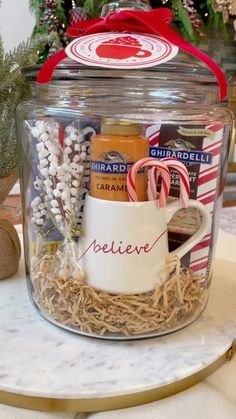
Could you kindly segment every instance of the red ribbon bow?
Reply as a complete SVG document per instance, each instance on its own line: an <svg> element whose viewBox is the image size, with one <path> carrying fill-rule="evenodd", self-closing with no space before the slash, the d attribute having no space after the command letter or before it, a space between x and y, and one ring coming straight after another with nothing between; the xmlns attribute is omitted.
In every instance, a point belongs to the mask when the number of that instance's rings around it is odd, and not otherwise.
<svg viewBox="0 0 236 419"><path fill-rule="evenodd" d="M222 101L227 96L227 83L225 75L218 65L208 56L189 43L173 30L170 24L173 18L172 12L169 9L163 8L147 11L136 11L126 10L111 14L103 18L97 18L80 22L75 26L69 27L67 32L70 37L79 37L92 34L105 32L132 33L141 33L155 35L159 35L171 43L186 51L191 55L205 63L214 74L219 84L219 96ZM37 83L45 83L49 82L58 63L67 57L65 50L61 50L47 60L42 67L38 75Z"/></svg>

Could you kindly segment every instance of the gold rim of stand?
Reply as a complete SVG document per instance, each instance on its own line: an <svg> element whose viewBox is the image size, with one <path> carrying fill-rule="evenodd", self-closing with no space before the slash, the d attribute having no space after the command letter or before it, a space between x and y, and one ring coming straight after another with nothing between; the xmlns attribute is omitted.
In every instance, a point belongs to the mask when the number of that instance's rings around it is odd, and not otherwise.
<svg viewBox="0 0 236 419"><path fill-rule="evenodd" d="M198 383L214 372L219 368L227 361L231 360L232 356L235 351L235 344L222 356L216 361L207 367L185 378L170 384L159 387L154 389L141 392L111 397L92 398L80 399L60 399L23 395L0 390L0 403L17 407L34 410L44 411L91 412L112 410L136 406L152 402L178 393L189 388Z"/></svg>

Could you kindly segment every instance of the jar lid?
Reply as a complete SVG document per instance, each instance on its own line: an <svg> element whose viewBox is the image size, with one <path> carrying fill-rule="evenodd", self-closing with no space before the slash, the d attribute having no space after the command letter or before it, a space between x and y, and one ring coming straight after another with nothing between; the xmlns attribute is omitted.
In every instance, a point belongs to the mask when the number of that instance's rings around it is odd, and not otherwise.
<svg viewBox="0 0 236 419"><path fill-rule="evenodd" d="M73 80L90 79L94 78L99 79L137 79L138 84L140 80L149 79L158 80L166 82L171 86L174 83L178 83L186 85L186 83L201 84L208 84L217 85L214 75L200 62L183 52L179 52L178 55L171 60L167 62L154 67L139 69L130 69L126 70L122 69L114 69L91 66L87 66L83 64L74 61L68 58L59 63L54 71L52 80ZM35 65L24 69L25 78L29 81L36 81L37 75L42 65Z"/></svg>
<svg viewBox="0 0 236 419"><path fill-rule="evenodd" d="M102 8L101 16L103 17L106 16L111 13L118 12L124 10L150 10L151 8L148 1L146 0L131 0L133 1L127 0L120 0L111 2L105 4Z"/></svg>

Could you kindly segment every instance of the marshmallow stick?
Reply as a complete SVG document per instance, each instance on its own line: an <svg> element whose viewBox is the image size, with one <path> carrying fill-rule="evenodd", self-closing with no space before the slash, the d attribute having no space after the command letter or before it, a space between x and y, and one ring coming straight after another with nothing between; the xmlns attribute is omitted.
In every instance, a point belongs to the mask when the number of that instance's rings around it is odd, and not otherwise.
<svg viewBox="0 0 236 419"><path fill-rule="evenodd" d="M37 142L36 147L38 159L38 174L34 183L34 187L38 192L39 196L34 199L31 205L33 211L32 224L43 228L45 222L52 214L57 223L62 221L61 213L63 208L59 209L59 203L53 193L56 183L56 178L54 179L56 172L56 167L61 151L58 144L55 140L58 136L59 130L59 126L56 122L52 122L40 120L41 121L36 121L35 127L31 128L31 133ZM40 206L44 205L44 206L40 212ZM41 218L39 216L41 211Z"/></svg>
<svg viewBox="0 0 236 419"><path fill-rule="evenodd" d="M64 157L64 161L67 160L70 166L71 182L71 188L70 193L71 203L73 207L73 211L76 215L78 228L80 229L82 222L83 210L86 196L88 192L88 188L87 186L89 181L90 167L90 160L89 156L90 150L90 141L85 140L85 136L82 131L73 125L68 125L65 130L66 137L64 141L64 154L67 154Z"/></svg>
<svg viewBox="0 0 236 419"><path fill-rule="evenodd" d="M77 214L79 207L79 197L81 194L83 188L85 163L87 157L86 152L86 146L83 142L83 136L82 132L73 125L66 126L65 132L67 136L64 141L64 148L63 152L64 158L64 162L68 163L70 178L70 203L73 210L73 213Z"/></svg>
<svg viewBox="0 0 236 419"><path fill-rule="evenodd" d="M45 204L54 223L61 233L65 236L65 222L69 219L71 215L75 216L78 206L78 198L83 181L84 162L86 158L86 146L82 145L83 137L79 130L72 125L66 127L65 131L66 137L64 141L63 149L59 141L59 125L57 122L45 121L37 121L36 126L31 130L32 134L37 140L37 147L39 161L38 168L39 173L34 184L35 189L40 189L44 197ZM36 220L38 225L43 225L44 219ZM39 200L36 199L34 207Z"/></svg>
<svg viewBox="0 0 236 419"><path fill-rule="evenodd" d="M83 187L83 181L84 163L86 159L86 146L83 145L83 136L80 130L72 124L65 128L65 137L62 146L59 140L59 123L52 121L36 121L36 127L31 130L32 135L36 138L39 164L38 165L39 175L36 180L37 185L41 188L41 192L46 209L55 226L62 234L66 238L66 243L63 252L61 253L62 267L59 274L63 276L71 275L71 266L73 271L73 277L82 277L82 272L79 265L76 261L76 244L73 239L79 234L77 227L77 213L79 206L79 196ZM39 223L44 224L43 220Z"/></svg>

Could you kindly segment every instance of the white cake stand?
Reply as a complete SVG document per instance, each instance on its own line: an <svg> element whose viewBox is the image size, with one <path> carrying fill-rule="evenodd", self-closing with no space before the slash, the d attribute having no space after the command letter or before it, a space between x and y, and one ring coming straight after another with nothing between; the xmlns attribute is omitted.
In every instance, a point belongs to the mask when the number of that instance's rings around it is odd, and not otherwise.
<svg viewBox="0 0 236 419"><path fill-rule="evenodd" d="M164 337L137 341L116 342L99 340L75 335L60 329L47 322L39 315L31 304L28 297L24 277L23 264L17 277L0 282L0 402L36 410L81 411L91 411L108 410L146 403L178 392L200 381L229 359L234 349L233 341L236 336L236 282L235 278L236 264L224 261L216 260L210 299L207 308L200 318L191 325L180 331Z"/></svg>

